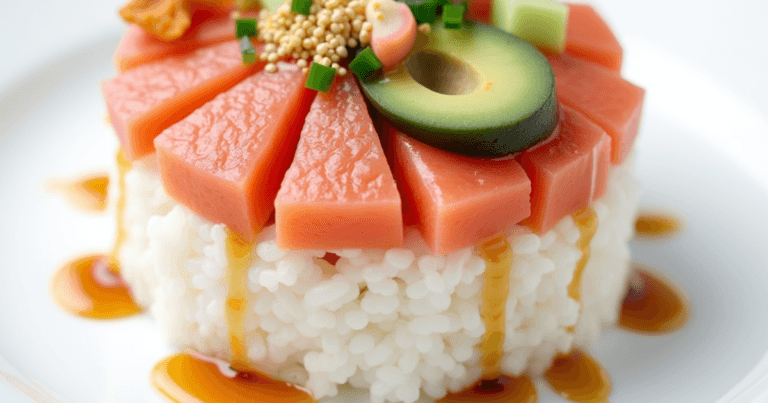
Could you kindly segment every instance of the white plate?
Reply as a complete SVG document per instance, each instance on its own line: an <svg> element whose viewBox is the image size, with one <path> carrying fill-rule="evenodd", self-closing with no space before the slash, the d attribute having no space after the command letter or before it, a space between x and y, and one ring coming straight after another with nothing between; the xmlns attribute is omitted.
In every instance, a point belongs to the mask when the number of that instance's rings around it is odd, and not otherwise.
<svg viewBox="0 0 768 403"><path fill-rule="evenodd" d="M625 74L649 90L639 141L637 171L645 185L642 205L666 208L684 216L688 227L684 235L671 241L632 244L634 260L663 270L685 288L692 302L692 320L683 331L664 337L643 337L610 330L592 350L614 379L613 402L762 401L768 393L766 377L768 370L768 318L763 311L768 304L768 230L768 167L760 158L768 154L768 124L717 85L641 41L629 37ZM0 221L5 225L0 240L0 402L28 402L18 388L42 401L81 402L162 402L149 385L148 376L153 364L170 352L148 315L103 323L73 317L59 310L48 297L48 280L60 264L79 254L108 250L114 229L111 216L77 212L59 196L43 191L45 181L106 170L111 165L114 136L103 120L105 110L96 83L114 74L108 60L118 39L117 32L44 64L0 93ZM541 403L562 401L539 385Z"/></svg>

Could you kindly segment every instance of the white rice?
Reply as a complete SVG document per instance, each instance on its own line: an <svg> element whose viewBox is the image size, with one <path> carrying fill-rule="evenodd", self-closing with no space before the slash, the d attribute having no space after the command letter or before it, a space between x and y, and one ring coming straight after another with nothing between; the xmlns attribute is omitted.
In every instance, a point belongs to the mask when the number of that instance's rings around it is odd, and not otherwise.
<svg viewBox="0 0 768 403"><path fill-rule="evenodd" d="M485 330L479 311L485 263L471 247L445 256L433 256L416 229L407 228L404 247L386 250L332 250L341 257L334 269L318 259L327 251L289 251L276 248L274 225L260 234L248 273L249 303L245 323L251 366L273 376L308 388L316 398L336 395L340 384L369 389L371 402L415 402L422 392L435 399L473 384L481 376L479 345ZM581 254L576 245L581 233L570 216L563 219L551 230L539 237L523 227L514 226L507 231L514 253L506 312L506 330L502 370L509 375L529 374L536 377L548 368L556 354L591 343L598 337L602 327L615 322L628 276L629 258L627 243L633 231L638 186L630 159L611 169L607 194L593 204L599 222L581 284L581 302L568 298L567 288ZM139 303L149 308L170 343L226 360L231 357L225 315L227 257L224 226L207 222L165 194L151 159L136 164L126 177L127 205L125 215L129 236L120 252L123 274Z"/></svg>

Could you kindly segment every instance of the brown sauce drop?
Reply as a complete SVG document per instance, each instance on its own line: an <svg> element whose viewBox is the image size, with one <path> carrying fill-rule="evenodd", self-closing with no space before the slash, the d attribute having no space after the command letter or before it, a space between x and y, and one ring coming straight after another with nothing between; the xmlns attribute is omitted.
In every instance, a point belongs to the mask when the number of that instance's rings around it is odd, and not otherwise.
<svg viewBox="0 0 768 403"><path fill-rule="evenodd" d="M216 364L204 361L187 354L177 354L165 359L157 364L152 371L150 379L153 386L164 396L172 402L183 403L218 402L238 403L243 402L278 403L311 403L315 401L309 394L287 383L275 380L263 375L250 372L239 372L233 377L227 377L221 372Z"/></svg>
<svg viewBox="0 0 768 403"><path fill-rule="evenodd" d="M683 292L670 281L648 271L640 269L636 269L621 308L619 327L636 332L659 334L673 332L685 326L690 315L689 303Z"/></svg>
<svg viewBox="0 0 768 403"><path fill-rule="evenodd" d="M125 227L124 219L126 196L125 185L125 177L127 173L132 167L132 163L121 147L116 156L116 162L118 173L118 197L116 203L116 232L114 245L110 257L111 262L110 267L114 269L118 274L120 266L118 260L118 254L121 247L127 237L127 231Z"/></svg>
<svg viewBox="0 0 768 403"><path fill-rule="evenodd" d="M229 333L232 367L238 370L247 370L249 362L244 323L248 305L247 292L248 294L247 284L248 268L251 261L251 252L253 244L245 241L236 233L228 228L227 232L226 249L229 265L226 272L227 298L225 308L225 317Z"/></svg>
<svg viewBox="0 0 768 403"><path fill-rule="evenodd" d="M537 400L537 393L534 384L527 376L515 377L509 377L501 375L498 379L480 381L473 386L458 393L451 393L436 402L441 403L464 403L477 402L481 401L485 403L535 403Z"/></svg>
<svg viewBox="0 0 768 403"><path fill-rule="evenodd" d="M558 356L544 375L546 380L553 389L564 398L575 402L592 403L602 403L606 402L611 392L611 383L608 374L596 361L587 354L579 350L573 350L570 354Z"/></svg>
<svg viewBox="0 0 768 403"><path fill-rule="evenodd" d="M113 319L133 315L141 312L142 308L135 303L128 288L122 280L110 266L110 260L108 256L100 255L92 255L77 259L64 265L54 276L51 283L51 291L55 302L66 311L79 316L96 319Z"/></svg>
<svg viewBox="0 0 768 403"><path fill-rule="evenodd" d="M506 303L509 292L510 281L509 279L513 256L512 248L506 238L504 232L478 244L477 249L486 262L486 267L484 275L484 283L481 293L481 316L485 324L486 331L481 342L481 364L483 371L483 379L492 380L501 376L501 362L506 322Z"/></svg>
<svg viewBox="0 0 768 403"><path fill-rule="evenodd" d="M644 213L637 218L635 224L635 232L637 236L649 238L660 238L675 235L683 227L679 221L672 217L656 213Z"/></svg>
<svg viewBox="0 0 768 403"><path fill-rule="evenodd" d="M109 181L109 177L105 174L97 174L88 176L71 181L61 181L57 180L51 181L46 184L46 188L52 191L56 191L63 194L70 203L81 210L99 212L105 210L107 205L107 192Z"/></svg>
<svg viewBox="0 0 768 403"><path fill-rule="evenodd" d="M568 295L576 301L580 301L580 289L583 273L590 256L590 243L596 232L598 224L596 215L593 209L587 206L572 214L574 220L581 233L580 239L576 243L581 252L581 257L577 263L572 280L568 287Z"/></svg>

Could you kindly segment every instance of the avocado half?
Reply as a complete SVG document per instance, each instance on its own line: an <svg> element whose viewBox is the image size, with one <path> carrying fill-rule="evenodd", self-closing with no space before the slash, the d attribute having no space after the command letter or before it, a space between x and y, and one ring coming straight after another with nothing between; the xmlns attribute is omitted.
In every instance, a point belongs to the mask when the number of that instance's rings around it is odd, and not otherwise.
<svg viewBox="0 0 768 403"><path fill-rule="evenodd" d="M396 70L388 73L371 82L361 84L371 104L399 130L422 142L456 153L473 156L501 156L524 150L551 134L557 125L558 116L554 74L546 58L534 47L524 40L492 26L466 21L460 30L445 29L440 19L432 25L432 32L428 35L420 34L407 60Z"/></svg>

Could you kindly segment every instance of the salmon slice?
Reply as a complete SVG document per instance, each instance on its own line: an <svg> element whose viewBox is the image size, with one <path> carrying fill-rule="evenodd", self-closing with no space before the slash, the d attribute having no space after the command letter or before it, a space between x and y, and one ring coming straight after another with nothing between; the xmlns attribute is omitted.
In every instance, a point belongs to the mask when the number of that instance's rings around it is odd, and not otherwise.
<svg viewBox="0 0 768 403"><path fill-rule="evenodd" d="M470 0L467 12L467 18L471 19L471 20L487 24L491 24L492 2L494 0Z"/></svg>
<svg viewBox="0 0 768 403"><path fill-rule="evenodd" d="M336 80L329 92L317 95L307 116L293 162L286 174L275 202L275 215L278 247L288 249L387 248L401 246L403 239L403 227L400 196L359 87L353 75L349 74Z"/></svg>
<svg viewBox="0 0 768 403"><path fill-rule="evenodd" d="M563 53L559 55L548 54L547 57L554 71L556 83L556 91L560 102L581 112L604 129L612 139L612 164L618 164L623 162L630 150L638 131L645 91L641 88L625 80L616 72L599 65Z"/></svg>
<svg viewBox="0 0 768 403"><path fill-rule="evenodd" d="M169 42L164 41L148 33L142 28L134 23L129 25L117 48L113 58L118 72L124 72L146 63L155 61L174 54L188 53L199 48L228 40L235 39L235 24L230 14L230 10L206 10L198 10L192 17L191 26L179 39Z"/></svg>
<svg viewBox="0 0 768 403"><path fill-rule="evenodd" d="M583 4L569 3L569 12L566 36L566 52L577 57L599 64L616 71L620 71L622 63L623 51L621 46L608 25L591 5Z"/></svg>
<svg viewBox="0 0 768 403"><path fill-rule="evenodd" d="M601 127L591 121L581 113L568 106L561 105L561 119L556 133L542 144L520 153L517 157L532 183L531 200L531 215L522 222L538 233L543 233L547 231L564 217L589 204L605 192L610 164L610 149L611 139Z"/></svg>
<svg viewBox="0 0 768 403"><path fill-rule="evenodd" d="M264 62L243 66L239 43L233 40L200 49L185 55L173 56L153 63L145 64L102 83L102 91L109 111L110 119L124 150L131 160L140 158L154 151L153 139L161 132L213 98L218 94L227 90L263 66ZM257 54L263 46L259 45L257 49Z"/></svg>
<svg viewBox="0 0 768 403"><path fill-rule="evenodd" d="M389 127L388 134L390 144L388 148L394 152L393 172L401 193L405 211L415 216L417 225L431 250L436 254L445 254L474 244L505 229L529 216L531 209L530 200L531 182L518 162L510 157L497 159L475 158L452 153L429 146Z"/></svg>
<svg viewBox="0 0 768 403"><path fill-rule="evenodd" d="M303 123L316 92L303 87L307 76L295 65L280 62L278 71L274 73L260 71L218 96L160 134L155 140L160 175L166 192L176 200L212 222L225 224L248 242L252 242L274 209L273 203L284 175L294 155Z"/></svg>

